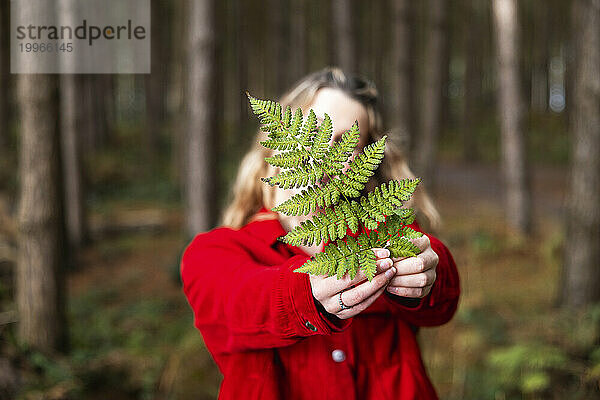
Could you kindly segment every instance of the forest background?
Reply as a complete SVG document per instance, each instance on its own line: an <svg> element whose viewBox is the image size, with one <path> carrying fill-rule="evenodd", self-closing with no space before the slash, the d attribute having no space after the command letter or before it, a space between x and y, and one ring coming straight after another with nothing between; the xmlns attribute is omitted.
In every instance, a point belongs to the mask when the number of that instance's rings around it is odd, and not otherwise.
<svg viewBox="0 0 600 400"><path fill-rule="evenodd" d="M463 293L456 317L442 328L422 329L419 335L426 366L442 399L588 399L600 397L600 6L597 0L375 0L223 0L151 0L151 74L69 75L10 75L9 42L9 0L0 0L0 399L215 399L221 377L193 324L192 314L182 293L179 272L180 253L195 233L215 227L240 161L254 139L258 122L250 116L245 90L258 97L274 99L306 74L332 64L372 79L380 90L386 129L403 140L412 166L434 196L445 223L437 234L450 247L459 268Z"/></svg>

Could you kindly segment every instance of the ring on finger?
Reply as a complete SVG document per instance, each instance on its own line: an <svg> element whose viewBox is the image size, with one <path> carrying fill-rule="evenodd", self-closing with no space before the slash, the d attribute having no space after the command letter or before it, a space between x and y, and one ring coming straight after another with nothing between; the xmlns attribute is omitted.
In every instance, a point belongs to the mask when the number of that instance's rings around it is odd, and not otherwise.
<svg viewBox="0 0 600 400"><path fill-rule="evenodd" d="M343 310L352 308L352 306L348 306L343 302L342 297L343 291L339 293L339 295L338 300L339 298L340 311L344 311Z"/></svg>

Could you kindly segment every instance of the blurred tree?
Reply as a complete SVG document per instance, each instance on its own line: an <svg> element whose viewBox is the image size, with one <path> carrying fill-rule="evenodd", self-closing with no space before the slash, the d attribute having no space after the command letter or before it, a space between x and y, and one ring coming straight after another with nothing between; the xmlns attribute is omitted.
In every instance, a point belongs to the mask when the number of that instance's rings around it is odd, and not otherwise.
<svg viewBox="0 0 600 400"><path fill-rule="evenodd" d="M289 64L290 78L286 83L284 90L293 82L302 78L307 73L307 37L306 30L307 26L306 21L306 5L304 0L291 0L290 9L290 41L287 47L294 50L289 55Z"/></svg>
<svg viewBox="0 0 600 400"><path fill-rule="evenodd" d="M570 122L570 128L573 140L571 155L571 169L564 271L564 278L562 290L562 301L564 305L575 308L600 300L600 113L600 4L594 0L574 0L572 13L573 41L575 49L575 68L572 107L572 118Z"/></svg>
<svg viewBox="0 0 600 400"><path fill-rule="evenodd" d="M288 70L287 65L290 58L288 40L288 29L289 25L286 20L289 12L289 1L268 0L268 9L269 15L268 17L271 22L268 26L267 31L267 41L268 51L266 55L268 64L272 73L271 78L267 80L269 96L279 96L288 84Z"/></svg>
<svg viewBox="0 0 600 400"><path fill-rule="evenodd" d="M428 14L423 73L423 88L420 118L420 129L415 160L417 172L426 186L431 187L435 186L434 175L437 153L437 144L442 126L442 107L444 92L443 85L448 66L446 54L448 50L447 35L448 0L428 0Z"/></svg>
<svg viewBox="0 0 600 400"><path fill-rule="evenodd" d="M83 183L82 175L83 167L81 156L80 132L82 124L80 103L81 89L81 77L71 74L61 74L60 79L60 87L61 95L60 99L61 129L60 140L61 138L62 169L65 204L65 213L67 240L71 249L78 249L86 240L87 230Z"/></svg>
<svg viewBox="0 0 600 400"><path fill-rule="evenodd" d="M464 41L465 72L464 77L464 103L462 115L461 126L463 141L463 160L467 162L477 161L479 158L476 133L476 127L479 119L481 94L482 60L482 53L480 47L481 39L484 34L484 28L481 22L484 12L483 7L486 5L476 0L463 0L462 4L463 10L463 14L469 22L463 29Z"/></svg>
<svg viewBox="0 0 600 400"><path fill-rule="evenodd" d="M411 116L414 111L414 73L411 60L412 52L412 42L413 30L411 26L413 21L412 17L414 8L409 0L396 0L392 2L393 28L393 37L391 41L392 67L391 75L394 89L390 101L391 115L391 122L398 131L407 138L409 148L415 133L411 122Z"/></svg>
<svg viewBox="0 0 600 400"><path fill-rule="evenodd" d="M106 145L108 139L114 131L115 126L114 103L114 75L109 74L82 75L82 110L83 114L82 145L86 151L93 151Z"/></svg>
<svg viewBox="0 0 600 400"><path fill-rule="evenodd" d="M356 2L348 1L348 6L352 6L351 21L351 30L352 34L351 38L354 42L354 55L358 58L355 62L355 68L352 72L358 72L374 82L376 85L382 81L382 75L383 61L386 54L390 49L389 43L387 39L393 34L386 29L392 24L383 22L390 21L390 6L386 1L368 2ZM385 115L386 111L385 102L381 101L381 106L382 114ZM380 94L383 88L379 86Z"/></svg>
<svg viewBox="0 0 600 400"><path fill-rule="evenodd" d="M20 177L20 199L18 217L19 230L16 278L16 301L19 314L18 335L22 342L43 350L66 349L66 326L63 297L65 293L64 278L62 269L63 255L62 248L61 201L59 167L58 133L56 129L56 76L36 74L34 75L19 75L17 79L17 93L21 116L20 155L19 171Z"/></svg>
<svg viewBox="0 0 600 400"><path fill-rule="evenodd" d="M532 20L533 24L531 35L532 44L527 65L530 69L531 78L530 105L532 111L540 112L544 112L548 109L549 79L550 49L553 44L550 40L549 30L551 21L550 16L552 7L540 7L533 3L532 10Z"/></svg>
<svg viewBox="0 0 600 400"><path fill-rule="evenodd" d="M387 83L385 73L387 72L385 62L391 49L386 39L391 36L391 24L381 24L380 21L389 20L391 12L389 3L384 1L373 3L373 17L371 24L372 47L374 52L372 56L373 62L373 71L372 78L379 88L385 83ZM382 111L385 116L386 103L382 101ZM356 56L360 57L360 53ZM383 91L380 88L380 93Z"/></svg>
<svg viewBox="0 0 600 400"><path fill-rule="evenodd" d="M215 222L215 202L214 189L216 168L214 164L215 108L213 90L215 78L215 5L213 0L189 1L188 16L189 20L188 71L188 107L187 112L188 122L186 143L186 177L185 188L187 231L188 235L192 236L199 232L210 229Z"/></svg>
<svg viewBox="0 0 600 400"><path fill-rule="evenodd" d="M151 0L151 21L160 21L164 23L152 23L151 28L151 73L144 76L145 82L146 120L146 128L143 137L145 143L148 160L151 161L155 158L160 147L160 134L166 115L166 110L165 95L167 91L166 86L169 62L165 62L165 57L170 58L169 33L167 29L169 26L168 15L168 4L161 0Z"/></svg>
<svg viewBox="0 0 600 400"><path fill-rule="evenodd" d="M215 2L214 20L219 22L215 24L214 39L214 73L211 92L214 94L213 101L213 110L225 110L226 106L225 101L225 54L224 43L227 33L227 28L223 22L226 18L226 4L223 2ZM214 157L215 163L218 167L214 174L213 196L215 205L213 211L214 215L221 215L225 203L220 200L226 198L227 194L228 186L222 183L226 180L223 165L218 160L222 159L225 152L227 140L225 136L226 129L224 115L215 111L213 116L214 120L212 125L213 135ZM216 223L217 218L213 217Z"/></svg>
<svg viewBox="0 0 600 400"><path fill-rule="evenodd" d="M80 134L82 126L81 101L82 91L82 77L74 74L60 74L60 138L62 161L62 170L65 212L65 221L67 241L71 250L79 249L86 239L87 228L82 173L83 164L81 158ZM77 23L74 8L74 0L60 0L59 5L59 17L61 24L73 26ZM64 67L76 69L77 58L63 58L61 62L70 63Z"/></svg>
<svg viewBox="0 0 600 400"><path fill-rule="evenodd" d="M172 8L172 15L171 22L180 21L184 23L174 23L170 30L171 37L168 45L171 50L172 57L171 64L169 68L169 74L167 102L167 114L172 117L169 121L169 130L171 146L171 172L170 176L174 183L179 187L183 186L185 166L185 153L183 144L186 119L181 117L185 114L185 100L186 60L185 46L187 42L182 39L187 31L187 24L185 20L186 9L184 0L174 0L169 3Z"/></svg>
<svg viewBox="0 0 600 400"><path fill-rule="evenodd" d="M519 37L516 0L493 0L493 13L494 17L497 59L498 89L498 112L501 132L502 160L502 167L504 174L506 198L506 213L508 222L520 232L525 234L530 233L532 225L531 216L531 196L529 184L529 170L526 160L526 148L523 123L524 113L524 103L522 98L519 69Z"/></svg>
<svg viewBox="0 0 600 400"><path fill-rule="evenodd" d="M237 85L237 92L235 93L237 101L236 121L234 130L238 132L243 132L248 123L248 110L247 99L244 92L248 90L248 55L247 44L248 26L245 7L248 7L247 2L234 2L232 6L233 10L235 50L234 67L236 73Z"/></svg>
<svg viewBox="0 0 600 400"><path fill-rule="evenodd" d="M98 128L94 122L98 117L94 115L94 102L97 101L93 83L95 76L87 74L82 76L82 92L81 101L83 128L81 132L81 137L82 145L86 152L89 152L97 149L101 140L99 139Z"/></svg>
<svg viewBox="0 0 600 400"><path fill-rule="evenodd" d="M355 22L353 12L353 0L332 0L332 22L334 30L333 37L335 44L333 48L335 64L340 67L345 71L351 73L357 73L357 66L358 58L357 58L355 33L353 27Z"/></svg>
<svg viewBox="0 0 600 400"><path fill-rule="evenodd" d="M9 9L8 5L10 1L6 0L0 0L0 93L3 93L0 96L0 156L6 151L6 147L8 143L9 125L8 100L9 98L9 68L10 68L8 60L9 55L8 51L9 35L8 25L9 19L8 13Z"/></svg>

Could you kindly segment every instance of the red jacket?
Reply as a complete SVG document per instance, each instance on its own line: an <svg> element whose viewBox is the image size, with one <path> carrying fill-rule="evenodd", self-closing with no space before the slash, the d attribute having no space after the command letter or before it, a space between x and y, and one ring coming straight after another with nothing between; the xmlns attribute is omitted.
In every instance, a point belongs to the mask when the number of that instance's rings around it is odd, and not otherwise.
<svg viewBox="0 0 600 400"><path fill-rule="evenodd" d="M206 345L224 376L219 397L224 400L327 399L361 400L404 399L437 399L436 393L426 374L415 335L417 327L445 324L452 317L456 309L459 295L459 280L456 266L448 249L437 239L429 235L433 250L438 254L437 279L429 295L413 308L403 305L401 298L385 292L369 308L350 320L331 321L315 306L308 275L292 272L309 258L301 249L278 242L276 238L287 233L277 219L254 221L237 230L223 227L197 235L184 252L181 268L184 291L195 315L195 325L202 334ZM269 212L264 207L260 213Z"/></svg>

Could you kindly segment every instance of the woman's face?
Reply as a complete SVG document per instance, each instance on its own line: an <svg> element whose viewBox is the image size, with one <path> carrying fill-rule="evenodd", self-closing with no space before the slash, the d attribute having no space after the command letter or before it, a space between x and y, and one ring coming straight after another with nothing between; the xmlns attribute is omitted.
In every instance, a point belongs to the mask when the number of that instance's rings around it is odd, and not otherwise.
<svg viewBox="0 0 600 400"><path fill-rule="evenodd" d="M317 91L312 103L308 108L314 111L319 122L322 122L325 114L329 115L332 121L333 127L332 143L339 140L344 132L350 129L356 120L358 122L361 133L361 138L359 142L359 149L366 145L368 125L368 116L366 108L358 101L350 97L340 90L331 88L323 88Z"/></svg>
<svg viewBox="0 0 600 400"><path fill-rule="evenodd" d="M333 127L332 139L330 143L340 140L343 133L351 128L355 121L358 121L359 127L361 134L358 146L359 150L367 144L368 131L368 114L366 109L361 103L345 94L342 90L330 88L323 88L318 90L311 104L304 111L312 108L315 113L319 123L323 122L324 115L328 114L331 119ZM300 191L300 189L291 189L285 190L277 187L275 198L276 204L279 204Z"/></svg>

